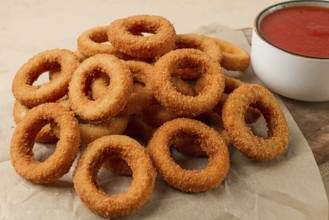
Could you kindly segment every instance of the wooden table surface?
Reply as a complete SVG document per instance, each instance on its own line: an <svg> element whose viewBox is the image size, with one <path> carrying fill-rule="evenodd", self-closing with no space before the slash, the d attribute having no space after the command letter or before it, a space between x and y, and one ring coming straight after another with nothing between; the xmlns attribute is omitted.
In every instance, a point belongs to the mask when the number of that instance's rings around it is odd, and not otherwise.
<svg viewBox="0 0 329 220"><path fill-rule="evenodd" d="M329 101L325 102L308 102L295 100L281 96L282 99L287 108L290 112L307 141L314 155L316 161L319 167L320 172L326 189L327 195L329 198ZM242 30L249 42L251 42L251 37L252 29L247 28Z"/></svg>

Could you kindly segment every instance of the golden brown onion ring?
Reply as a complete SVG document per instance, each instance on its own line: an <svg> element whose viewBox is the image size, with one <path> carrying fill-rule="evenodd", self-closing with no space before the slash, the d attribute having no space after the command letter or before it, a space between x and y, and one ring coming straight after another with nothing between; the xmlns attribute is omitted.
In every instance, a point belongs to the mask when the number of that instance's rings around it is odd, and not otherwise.
<svg viewBox="0 0 329 220"><path fill-rule="evenodd" d="M106 120L96 123L79 123L79 128L81 136L81 143L83 144L87 144L103 136L115 134L122 134L126 128L129 120L129 116L127 115L119 115L121 116L112 117Z"/></svg>
<svg viewBox="0 0 329 220"><path fill-rule="evenodd" d="M56 49L52 50L47 50L36 55L23 65L16 74L12 86L12 91L16 99L25 106L29 108L34 107L40 104L48 102L54 102L67 94L69 83L74 72L77 68L79 64L77 56L71 51L63 49ZM60 76L53 80L42 85L34 86L32 85L43 72L50 71L58 71L60 68Z"/></svg>
<svg viewBox="0 0 329 220"><path fill-rule="evenodd" d="M204 52L211 58L217 61L217 62L221 62L222 58L222 52L218 47L214 39L202 35L194 34L180 34L176 36L176 49L188 48L192 48L200 50Z"/></svg>
<svg viewBox="0 0 329 220"><path fill-rule="evenodd" d="M113 173L117 174L118 175L128 176L132 176L132 172L130 168L126 162L118 157L119 156L114 155L109 157L108 157L106 161L104 162L103 167L104 167L109 170Z"/></svg>
<svg viewBox="0 0 329 220"><path fill-rule="evenodd" d="M87 58L88 58L86 55L77 50L77 51L74 52L78 59L80 63L82 62Z"/></svg>
<svg viewBox="0 0 329 220"><path fill-rule="evenodd" d="M139 117L136 115L130 115L128 124L126 130L124 131L124 135L127 135L141 142L142 143L147 143L152 136L154 132L156 129L152 127L146 123ZM106 160L103 165L112 172L121 175L131 176L132 172L130 168L125 161L122 160L118 158L114 157Z"/></svg>
<svg viewBox="0 0 329 220"><path fill-rule="evenodd" d="M10 151L11 161L17 173L24 178L35 183L46 183L54 181L66 174L69 170L78 153L80 137L77 120L75 118L72 112L63 107L59 104L55 103L45 103L47 104L42 104L30 110L17 126L12 137ZM49 158L42 162L37 161L35 158L32 150L36 136L42 127L50 121L54 121L58 125L60 132L60 138L56 145L55 151Z"/></svg>
<svg viewBox="0 0 329 220"><path fill-rule="evenodd" d="M112 55L100 54L89 58L82 62L75 72L70 83L69 92L69 97L72 110L83 119L90 121L103 120L115 116L124 109L129 99L128 99L132 91L133 85L132 77L128 67L124 63L124 62ZM107 87L107 93L103 96L95 100L91 100L88 96L85 91L88 86L87 83L101 73L107 74L110 79L110 83Z"/></svg>
<svg viewBox="0 0 329 220"><path fill-rule="evenodd" d="M157 100L170 111L181 116L195 116L210 110L213 109L219 100L224 90L224 76L218 63L208 57L205 53L195 49L180 49L169 52L158 60L155 65L155 74L151 75L150 80L152 84L154 95ZM187 67L191 63L195 64L204 70L200 74L199 80L201 77L207 86L203 87L201 91L195 96L187 96L176 90L170 80L171 74L179 67Z"/></svg>
<svg viewBox="0 0 329 220"><path fill-rule="evenodd" d="M222 59L220 63L222 67L223 67L228 70L238 71L242 71L248 68L250 63L250 55L244 50L230 42L221 39L213 38L215 41L217 45L218 49L222 51Z"/></svg>
<svg viewBox="0 0 329 220"><path fill-rule="evenodd" d="M245 83L237 79L231 77L225 76L225 85L224 92L225 94L229 94L233 92L234 90ZM247 124L250 124L255 122L260 118L261 114L261 112L252 106L249 106L246 112L245 113L245 120ZM222 112L222 108L226 100L227 96L223 95L211 113L209 112L210 113L210 117L217 117L214 115L218 114L217 118L221 118ZM197 93L202 90L203 87L206 86L204 81L199 79L196 83L195 87L196 93Z"/></svg>
<svg viewBox="0 0 329 220"><path fill-rule="evenodd" d="M82 154L80 158L73 177L74 187L77 193L86 206L99 215L108 218L112 218L126 215L140 208L149 198L153 190L156 174L152 163L143 146L142 146L136 141L126 136L120 135L113 135L100 138L89 144ZM104 161L113 156L115 156L127 162L133 173L132 183L129 189L125 192L114 195L109 195L99 188L97 184L97 174Z"/></svg>
<svg viewBox="0 0 329 220"><path fill-rule="evenodd" d="M50 124L48 123L39 131L35 139L35 142L42 143L52 143L57 141L58 139L56 135L54 133L52 129ZM18 124L27 114L30 110L30 109L20 103L18 102L20 101L15 100L14 104L13 113L15 123ZM70 109L68 105L68 103L67 99L61 99L57 102L68 109Z"/></svg>
<svg viewBox="0 0 329 220"><path fill-rule="evenodd" d="M207 157L207 155L204 151L200 146L200 144L196 143L188 134L186 135L180 135L176 137L172 140L172 146L179 151L185 154L198 157ZM196 117L195 119L200 121L217 130L219 134L223 139L227 145L231 144L231 140L226 130L224 129L221 116L217 112L213 111L209 111Z"/></svg>
<svg viewBox="0 0 329 220"><path fill-rule="evenodd" d="M149 74L152 74L152 65L141 61L131 61L133 60L125 62L129 69L132 74L134 86L133 85L133 90L129 98L128 102L126 106L120 114L136 114L140 113L143 109L148 108L152 102L154 98L152 89L150 84L148 81ZM107 76L102 76L94 79L91 85L91 96L94 100L101 97L108 92L106 88L109 84L109 80Z"/></svg>
<svg viewBox="0 0 329 220"><path fill-rule="evenodd" d="M150 84L148 79L150 74L152 74L153 69L152 65L139 61L127 61L125 62L132 74L134 83L134 88L129 98L128 103L126 107L123 111L122 113L125 114L138 114L144 109L150 106L151 103L154 98L152 88Z"/></svg>
<svg viewBox="0 0 329 220"><path fill-rule="evenodd" d="M101 74L96 78L92 80L90 87L90 97L94 100L95 100L101 97L107 93L108 92L107 87L110 83L110 78L106 75L108 74Z"/></svg>
<svg viewBox="0 0 329 220"><path fill-rule="evenodd" d="M78 51L87 57L93 56L97 54L109 54L114 55L119 58L124 60L127 59L131 58L131 57L118 51L114 46L110 44L106 44L107 41L108 43L107 30L107 26L99 26L101 27L96 27L89 29L85 31L79 36L77 41Z"/></svg>
<svg viewBox="0 0 329 220"><path fill-rule="evenodd" d="M141 113L141 117L145 120L146 123L154 127L158 127L162 125L165 122L180 117L176 114L171 112L165 107L160 104L155 100L154 101L152 105L148 107L143 109ZM171 82L175 89L179 92L187 96L194 96L195 94L193 89L191 85L187 82L179 78L175 77L171 77Z"/></svg>
<svg viewBox="0 0 329 220"><path fill-rule="evenodd" d="M179 118L165 123L155 132L147 147L149 153L154 165L159 173L168 184L182 191L189 192L200 192L212 189L218 186L225 178L230 165L229 160L229 154L227 146L224 141L220 136L217 131L196 120L184 118ZM199 170L186 170L177 165L171 157L169 151L172 138L185 133L191 134L191 135L196 138L196 143L200 143L200 145L209 157L208 161L208 165L205 169Z"/></svg>
<svg viewBox="0 0 329 220"><path fill-rule="evenodd" d="M188 155L199 157L208 157L207 153L204 151L200 145L204 143L197 143L196 144L195 139L191 138L191 136L187 135L183 134L185 135L180 135L176 137L172 140L172 146L180 152L181 152ZM224 141L226 145L229 145L231 141L228 134L226 130L221 130L219 131L218 131L220 135Z"/></svg>
<svg viewBox="0 0 329 220"><path fill-rule="evenodd" d="M141 114L142 119L148 124L153 127L158 127L162 125L164 123L171 120L178 118L179 116L169 111L163 106L158 103L156 103L143 110Z"/></svg>
<svg viewBox="0 0 329 220"><path fill-rule="evenodd" d="M111 43L115 48L124 53L130 55L134 57L147 58L153 58L164 54L171 50L175 47L175 38L176 34L175 30L173 26L168 20L164 18L159 16L145 15L138 15L116 20L109 25L107 32L108 38ZM144 32L150 33L153 35L146 36L136 35L136 33L141 33Z"/></svg>
<svg viewBox="0 0 329 220"><path fill-rule="evenodd" d="M270 160L282 154L287 150L289 141L289 129L283 113L281 110L279 105L272 93L260 85L252 84L246 84L240 86L229 95L223 107L222 114L224 126L232 140L235 147L247 157L256 160ZM254 135L250 127L247 126L244 117L246 110L251 104L261 111L267 123L268 129L268 138L259 137Z"/></svg>

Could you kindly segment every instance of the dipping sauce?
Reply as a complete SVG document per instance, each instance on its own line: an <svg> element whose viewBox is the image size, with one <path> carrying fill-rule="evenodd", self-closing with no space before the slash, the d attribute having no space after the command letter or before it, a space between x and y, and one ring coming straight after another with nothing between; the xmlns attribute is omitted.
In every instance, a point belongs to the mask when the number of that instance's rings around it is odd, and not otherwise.
<svg viewBox="0 0 329 220"><path fill-rule="evenodd" d="M262 19L259 25L259 32L265 39L277 47L290 52L310 57L329 58L329 8L314 6L293 6L274 11L274 12L267 15Z"/></svg>

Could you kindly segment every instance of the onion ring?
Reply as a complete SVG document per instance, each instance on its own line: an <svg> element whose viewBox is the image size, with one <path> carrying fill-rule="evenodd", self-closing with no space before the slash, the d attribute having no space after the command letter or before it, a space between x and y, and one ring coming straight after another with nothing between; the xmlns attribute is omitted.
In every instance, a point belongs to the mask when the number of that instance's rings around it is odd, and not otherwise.
<svg viewBox="0 0 329 220"><path fill-rule="evenodd" d="M95 27L87 30L82 33L78 38L77 43L78 51L80 52L87 57L89 57L93 56L97 54L109 54L114 55L119 58L122 59L126 60L127 59L131 59L131 57L117 50L113 45L109 44L105 44L103 43L108 42L107 31L107 26L101 26L99 27Z"/></svg>
<svg viewBox="0 0 329 220"><path fill-rule="evenodd" d="M164 18L159 16L145 15L140 15L136 16L131 16L123 19L119 19L111 23L108 27L107 32L108 38L111 43L115 48L124 53L130 55L134 57L147 58L152 58L163 55L171 50L175 47L175 38L176 34L175 30L173 26L168 20ZM153 33L149 36L144 36L136 35L136 33L141 33L144 32Z"/></svg>
<svg viewBox="0 0 329 220"><path fill-rule="evenodd" d="M195 141L191 137L187 135L187 136L182 135L175 137L172 141L172 146L180 152L181 152L188 155L199 157L208 157L207 153L199 145L203 143L195 143ZM226 130L222 130L218 131L220 136L221 136L224 141L226 145L229 145L231 141L229 136Z"/></svg>
<svg viewBox="0 0 329 220"><path fill-rule="evenodd" d="M181 152L188 155L199 157L207 157L207 155L204 151L200 146L200 144L194 142L193 138L192 138L188 135L182 135L175 137L172 141L172 146L180 152ZM202 122L215 129L219 134L227 145L231 144L231 140L229 136L227 131L224 129L221 115L214 111L209 111L194 118Z"/></svg>
<svg viewBox="0 0 329 220"><path fill-rule="evenodd" d="M198 116L197 119L216 128L219 132L219 133L225 141L227 145L232 142L227 131L223 130L222 109L226 99L223 95L221 99L213 110ZM176 137L173 141L172 145L179 151L186 154L199 157L206 157L206 154L199 145L195 144L191 138L182 136L184 137ZM232 93L234 90L245 83L237 79L225 76L225 87L224 92L228 94ZM255 123L261 116L261 112L257 109L249 106L246 112L244 117L247 124ZM201 90L204 86L201 80L197 82L196 88L196 93Z"/></svg>
<svg viewBox="0 0 329 220"><path fill-rule="evenodd" d="M35 139L35 142L42 143L52 143L57 141L58 139L57 137L52 130L51 125L49 124L47 124L39 131ZM20 103L18 102L20 101L15 100L14 104L13 113L15 123L17 124L26 116L30 109Z"/></svg>
<svg viewBox="0 0 329 220"><path fill-rule="evenodd" d="M126 136L120 135L112 135L110 136L105 136L96 140L87 146L80 158L73 177L74 187L77 193L86 206L96 213L106 218L112 218L126 215L140 208L148 199L152 193L155 181L156 173L151 161L144 148L136 141ZM127 162L133 173L133 177L131 186L126 192L115 195L108 195L97 186L97 174L104 161L114 155Z"/></svg>
<svg viewBox="0 0 329 220"><path fill-rule="evenodd" d="M117 174L118 175L128 176L132 176L132 172L128 164L123 160L118 157L118 156L115 155L113 156L108 157L106 161L104 162L103 167L104 167L109 170L113 173Z"/></svg>
<svg viewBox="0 0 329 220"><path fill-rule="evenodd" d="M173 72L173 76L183 79L195 79L199 77L200 75L200 70L197 68L193 68L193 67L191 68L184 68L176 69L174 73Z"/></svg>
<svg viewBox="0 0 329 220"><path fill-rule="evenodd" d="M24 178L35 183L46 183L54 181L66 174L69 170L78 153L80 136L79 135L78 124L72 112L63 107L59 104L55 103L45 103L47 104L42 104L30 110L17 126L12 137L10 150L11 162L17 173ZM47 159L42 162L35 160L32 149L34 144L35 137L42 127L50 121L51 119L59 126L60 132L60 138L56 146L55 152Z"/></svg>
<svg viewBox="0 0 329 220"><path fill-rule="evenodd" d="M227 130L236 148L244 155L254 160L270 160L282 154L287 150L289 141L289 129L283 113L280 108L273 94L263 87L255 84L246 84L240 86L231 93L224 104L222 112L223 121L225 129ZM250 104L252 105L261 111L267 123L268 129L268 138L262 138L254 135L250 128L246 124L244 117L245 112Z"/></svg>
<svg viewBox="0 0 329 220"><path fill-rule="evenodd" d="M157 74L153 74L149 77L152 84L154 95L157 100L170 111L181 116L195 116L210 110L215 107L223 92L224 88L224 76L218 63L208 57L205 53L195 49L180 49L169 52L158 60L155 65L155 70ZM170 80L171 75L177 66L184 67L190 63L196 64L204 69L200 74L200 78L203 78L207 86L204 87L197 96L186 96L176 90Z"/></svg>
<svg viewBox="0 0 329 220"><path fill-rule="evenodd" d="M225 94L229 94L233 92L234 90L245 83L237 79L231 77L225 76L225 85L224 92ZM260 118L261 114L261 112L257 109L251 106L250 105L245 113L245 120L247 124L250 124L255 122ZM215 107L212 112L208 112L210 116L210 117L214 117L221 118L222 113L222 109L227 97L226 96L222 96L220 100ZM204 80L198 80L195 86L196 93L197 93L202 90L203 87L206 86ZM218 122L222 120L217 120L217 122ZM219 116L214 116L217 114Z"/></svg>
<svg viewBox="0 0 329 220"><path fill-rule="evenodd" d="M194 96L196 95L193 89L193 88L188 81L184 81L183 79L177 77L173 77L173 75L170 79L172 84L176 90L184 95L189 96Z"/></svg>
<svg viewBox="0 0 329 220"><path fill-rule="evenodd" d="M121 116L112 117L104 121L102 121L98 123L79 123L79 127L81 139L81 143L83 144L87 144L103 136L115 134L122 134L126 128L129 120L129 116L127 115L119 115Z"/></svg>
<svg viewBox="0 0 329 220"><path fill-rule="evenodd" d="M229 94L231 93L237 88L242 85L247 84L235 78L234 78L226 76L225 79L225 85L224 92L225 94ZM245 113L244 117L247 124L255 123L260 117L261 116L261 112L256 108L252 107L254 106L249 106ZM227 97L223 97L222 99L217 105L213 111L219 114L222 115L222 109Z"/></svg>
<svg viewBox="0 0 329 220"><path fill-rule="evenodd" d="M167 121L169 121L180 117L176 114L171 112L165 107L160 104L155 100L154 100L153 104L143 110L140 115L148 124L154 127L158 127L160 126ZM194 96L195 94L193 89L189 83L179 78L175 77L171 77L171 82L176 90L181 93L187 96Z"/></svg>
<svg viewBox="0 0 329 220"><path fill-rule="evenodd" d="M179 151L185 154L198 157L207 157L207 155L204 151L200 146L200 144L195 143L188 135L186 136L182 135L175 137L172 141L172 146L175 148ZM231 144L231 140L229 136L227 131L224 129L221 115L217 114L217 112L213 111L209 111L194 118L215 129L219 134L227 145Z"/></svg>
<svg viewBox="0 0 329 220"><path fill-rule="evenodd" d="M93 141L103 136L115 134L122 134L125 130L127 126L129 118L129 116L127 115L119 115L121 116L112 117L106 120L98 122L91 122L79 120L80 143L83 144L88 144ZM51 128L54 134L58 137L59 137L59 131L58 127L51 124Z"/></svg>
<svg viewBox="0 0 329 220"><path fill-rule="evenodd" d="M72 110L83 119L91 121L100 120L104 120L110 117L116 116L120 112L121 112L128 102L128 98L132 91L133 85L132 77L128 67L120 60L113 55L99 54L85 60L78 68L75 72L70 83L69 90L69 97ZM106 73L109 77L111 81L110 85L107 88L107 94L95 100L91 100L85 92L87 82L92 79L100 73Z"/></svg>
<svg viewBox="0 0 329 220"><path fill-rule="evenodd" d="M163 106L158 103L156 103L147 108L145 108L141 114L141 116L146 123L153 127L158 127L162 125L162 124L166 122L174 119L179 118L179 116L169 111Z"/></svg>
<svg viewBox="0 0 329 220"><path fill-rule="evenodd" d="M148 78L150 74L152 74L153 67L151 65L144 62L138 61L126 61L126 63L132 74L134 83L134 88L132 93L129 98L128 103L126 107L123 111L122 113L125 114L137 114L141 112L141 111L149 106L154 98L152 89L150 83L148 82Z"/></svg>
<svg viewBox="0 0 329 220"><path fill-rule="evenodd" d="M217 61L217 62L221 62L222 58L222 55L221 50L219 50L217 45L214 39L202 35L194 34L180 34L176 36L176 49L188 48L192 48L200 50L204 52L211 58Z"/></svg>
<svg viewBox="0 0 329 220"><path fill-rule="evenodd" d="M128 124L126 129L124 132L124 134L135 139L136 140L140 141L140 143L147 143L152 136L155 130L156 129L150 126L146 123L139 117L136 115L130 115ZM108 159L104 162L103 166L108 169L112 172L120 175L131 176L132 172L130 168L126 162L121 159L117 158L112 158Z"/></svg>
<svg viewBox="0 0 329 220"><path fill-rule="evenodd" d="M239 47L235 45L234 44L224 40L215 38L211 38L214 39L217 45L218 49L222 51L222 59L220 63L222 67L223 67L228 70L238 71L242 71L248 68L250 63L250 55L245 51Z"/></svg>
<svg viewBox="0 0 329 220"><path fill-rule="evenodd" d="M129 97L128 103L124 109L120 114L136 114L140 113L143 109L147 108L152 102L154 98L153 93L151 86L148 81L148 77L152 72L152 67L150 64L140 61L126 61L125 63L129 69L132 74L134 86L133 87L133 91ZM91 96L94 100L101 97L107 93L107 87L109 83L108 77L99 77L94 80L91 85Z"/></svg>
<svg viewBox="0 0 329 220"><path fill-rule="evenodd" d="M196 120L184 118L179 118L165 123L155 132L147 147L150 156L156 169L166 182L170 185L182 191L189 192L200 192L209 190L217 187L225 178L230 165L229 160L229 154L227 146L224 141L215 130ZM187 170L183 169L177 164L174 161L170 156L170 141L175 137L182 133L187 133L196 137L198 142L202 148L207 154L209 158L208 166L204 169L200 170Z"/></svg>
<svg viewBox="0 0 329 220"><path fill-rule="evenodd" d="M94 100L95 100L101 97L107 93L108 93L107 88L107 87L110 83L110 80L107 74L100 74L100 76L99 76L92 81L90 86L91 90L90 93L90 97Z"/></svg>
<svg viewBox="0 0 329 220"><path fill-rule="evenodd" d="M77 51L74 52L78 59L80 63L82 62L87 58L88 58L86 55L77 50Z"/></svg>
<svg viewBox="0 0 329 220"><path fill-rule="evenodd" d="M12 86L12 91L16 99L25 106L29 108L34 107L40 104L48 102L53 102L64 96L68 91L68 86L74 71L75 71L79 64L78 59L74 53L68 50L62 49L54 49L45 51L36 55L21 67L16 74ZM43 72L48 71L56 70L60 69L60 76L53 80L45 84L38 86L34 86L32 85Z"/></svg>

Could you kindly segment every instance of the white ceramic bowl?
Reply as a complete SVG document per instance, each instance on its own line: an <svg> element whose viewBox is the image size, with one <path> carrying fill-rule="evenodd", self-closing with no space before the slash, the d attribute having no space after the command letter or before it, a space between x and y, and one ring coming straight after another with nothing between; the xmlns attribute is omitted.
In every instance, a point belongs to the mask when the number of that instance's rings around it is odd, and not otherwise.
<svg viewBox="0 0 329 220"><path fill-rule="evenodd" d="M300 55L288 52L275 46L264 38L259 31L259 25L263 18L270 13L276 10L286 7L304 5L315 5L329 8L329 2L321 1L291 1L277 4L269 7L264 10L256 17L252 34L251 57L251 61L253 69L256 74L265 85L270 89L284 96L294 99L306 101L329 101L329 58L317 58Z"/></svg>

